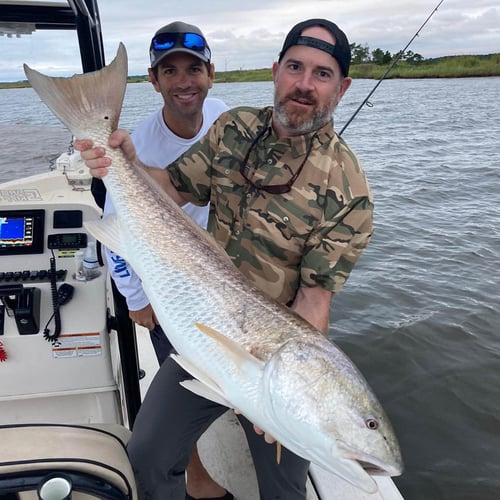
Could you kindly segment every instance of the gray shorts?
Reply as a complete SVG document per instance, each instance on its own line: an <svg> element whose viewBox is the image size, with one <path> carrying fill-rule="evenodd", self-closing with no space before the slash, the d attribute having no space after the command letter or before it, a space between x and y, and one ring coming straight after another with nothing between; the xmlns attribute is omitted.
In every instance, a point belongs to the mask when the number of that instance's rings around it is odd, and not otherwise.
<svg viewBox="0 0 500 500"><path fill-rule="evenodd" d="M173 348L165 333L160 325L156 325L154 329L150 330L150 335L151 341L160 367L164 361L169 355Z"/></svg>

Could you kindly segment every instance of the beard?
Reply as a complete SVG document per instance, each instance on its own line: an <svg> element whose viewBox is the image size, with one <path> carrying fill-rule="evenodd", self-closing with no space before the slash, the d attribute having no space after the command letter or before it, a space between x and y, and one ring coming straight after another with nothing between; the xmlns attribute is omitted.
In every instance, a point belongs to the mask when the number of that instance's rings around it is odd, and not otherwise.
<svg viewBox="0 0 500 500"><path fill-rule="evenodd" d="M337 104L336 95L326 104L319 106L316 100L309 92L305 93L297 90L291 95L286 96L280 99L275 88L274 103L274 115L278 121L283 127L297 135L302 134L306 134L319 129L331 120ZM309 114L297 109L287 109L287 103L294 100L304 100L314 107Z"/></svg>

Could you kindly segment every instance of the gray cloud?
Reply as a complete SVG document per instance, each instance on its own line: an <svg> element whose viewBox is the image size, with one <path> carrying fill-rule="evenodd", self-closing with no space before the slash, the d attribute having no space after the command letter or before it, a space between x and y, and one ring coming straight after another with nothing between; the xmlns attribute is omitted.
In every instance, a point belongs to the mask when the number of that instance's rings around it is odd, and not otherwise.
<svg viewBox="0 0 500 500"><path fill-rule="evenodd" d="M405 46L437 4L434 0L406 1L395 4L391 1L353 0L346 2L336 2L332 0L256 0L243 4L229 0L185 0L168 4L163 0L151 0L146 3L136 0L103 0L99 3L107 62L113 58L120 41L125 43L129 56L129 74L145 74L149 63L148 50L151 35L162 25L177 19L197 24L205 32L212 49L214 62L217 70L247 69L269 67L276 58L287 31L297 22L312 17L324 17L334 20L347 32L350 41L396 53ZM500 52L500 7L497 0L453 1L444 2L409 48L427 58L445 55L468 54L482 54ZM0 37L0 81L24 79L22 63L26 62L40 70L55 75L67 75L81 71L75 34L71 32L38 32L31 36L24 36L20 39Z"/></svg>

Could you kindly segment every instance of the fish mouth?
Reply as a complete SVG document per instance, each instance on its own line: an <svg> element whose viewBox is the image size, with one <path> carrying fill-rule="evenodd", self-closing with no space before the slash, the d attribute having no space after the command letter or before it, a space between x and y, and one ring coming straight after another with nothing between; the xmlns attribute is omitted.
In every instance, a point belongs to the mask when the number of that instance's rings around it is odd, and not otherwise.
<svg viewBox="0 0 500 500"><path fill-rule="evenodd" d="M393 463L389 463L369 454L365 453L360 450L355 448L343 441L338 441L339 446L345 451L345 458L355 461L370 475L381 476L397 476L401 475L403 471L403 467L401 459L396 458Z"/></svg>
<svg viewBox="0 0 500 500"><path fill-rule="evenodd" d="M370 475L389 476L395 475L393 474L385 468L373 463L367 462L363 460L356 460L359 465Z"/></svg>

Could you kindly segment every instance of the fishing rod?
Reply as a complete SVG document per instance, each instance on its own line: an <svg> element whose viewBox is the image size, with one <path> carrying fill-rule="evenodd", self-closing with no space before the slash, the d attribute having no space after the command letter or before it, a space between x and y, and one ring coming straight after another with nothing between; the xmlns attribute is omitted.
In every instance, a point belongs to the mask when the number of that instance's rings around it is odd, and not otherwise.
<svg viewBox="0 0 500 500"><path fill-rule="evenodd" d="M370 107L374 106L369 102L369 99L373 94L392 69L401 58L404 54L413 41L438 9L445 0L441 0L438 4L429 15L404 48L399 52L397 56L389 67L371 91L358 107L354 113L341 130L338 134L340 136L353 120L360 111L365 104Z"/></svg>

